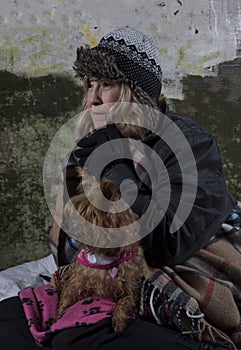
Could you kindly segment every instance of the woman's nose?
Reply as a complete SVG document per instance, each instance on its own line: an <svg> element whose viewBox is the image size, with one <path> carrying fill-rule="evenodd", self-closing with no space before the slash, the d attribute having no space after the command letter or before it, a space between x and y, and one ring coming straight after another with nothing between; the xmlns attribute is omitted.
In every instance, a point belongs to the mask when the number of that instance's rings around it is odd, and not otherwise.
<svg viewBox="0 0 241 350"><path fill-rule="evenodd" d="M89 101L91 106L99 105L103 103L101 98L101 94L100 87L97 85L95 85L91 90L90 94L90 98Z"/></svg>

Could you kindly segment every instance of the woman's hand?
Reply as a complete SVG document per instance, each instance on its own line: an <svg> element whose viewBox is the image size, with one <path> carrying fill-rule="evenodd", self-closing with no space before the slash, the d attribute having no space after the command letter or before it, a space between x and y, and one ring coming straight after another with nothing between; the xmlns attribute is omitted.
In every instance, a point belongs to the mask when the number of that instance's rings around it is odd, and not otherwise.
<svg viewBox="0 0 241 350"><path fill-rule="evenodd" d="M85 170L91 175L95 177L98 172L96 168L100 165L107 164L99 173L101 179L105 177L110 179L116 184L117 189L121 194L121 185L124 180L132 180L125 183L124 189L125 195L125 201L130 204L133 211L139 216L142 216L149 204L150 198L150 189L145 185L141 181L136 173L130 154L129 146L126 140L122 137L115 124L108 124L106 128L97 130L96 132L85 138L80 139L77 144L79 148L74 151L74 156L76 160L76 164L83 168L85 165ZM85 163L92 152L106 142L106 151L97 162L86 169ZM118 143L118 148L107 142L116 139L123 139L123 142ZM109 163L107 162L109 158L112 159Z"/></svg>
<svg viewBox="0 0 241 350"><path fill-rule="evenodd" d="M99 129L93 133L89 136L78 140L77 144L78 148L77 148L73 151L77 165L81 166L83 168L85 164L86 161L93 151L101 145L111 140L122 138L122 137L115 124L109 124L104 128ZM112 148L110 152L113 152Z"/></svg>

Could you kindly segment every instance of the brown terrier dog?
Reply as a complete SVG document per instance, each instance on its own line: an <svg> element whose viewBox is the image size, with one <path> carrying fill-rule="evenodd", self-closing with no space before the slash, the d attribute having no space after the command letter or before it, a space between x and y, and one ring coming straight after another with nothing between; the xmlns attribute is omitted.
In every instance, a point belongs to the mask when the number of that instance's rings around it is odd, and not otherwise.
<svg viewBox="0 0 241 350"><path fill-rule="evenodd" d="M118 213L114 213L100 210L88 200L92 197L98 200L97 184L89 184L88 199L83 189L83 182L81 181L78 190L79 194L75 196L67 203L65 211L65 216L76 230L77 225L78 239L81 243L81 247L74 260L71 264L59 268L52 278L52 284L58 291L59 295L58 316L61 316L66 309L80 300L89 297L109 298L116 302L112 316L112 325L115 332L119 333L123 331L126 325L129 316L139 310L141 287L144 278L149 276L149 270L146 263L143 252L139 242L116 248L104 248L87 244L86 243L86 236L90 236L89 232L86 232L83 223L76 222L76 213L87 221L92 223L96 226L109 229L118 227L123 233L127 230L130 224L136 222L137 218L130 208ZM100 184L102 193L110 203L119 200L120 196L117 192L114 184L111 180L103 179ZM82 236L85 237L85 243L83 243ZM108 237L110 240L116 237ZM81 170L79 170L79 175L81 175ZM74 236L76 239L76 232Z"/></svg>

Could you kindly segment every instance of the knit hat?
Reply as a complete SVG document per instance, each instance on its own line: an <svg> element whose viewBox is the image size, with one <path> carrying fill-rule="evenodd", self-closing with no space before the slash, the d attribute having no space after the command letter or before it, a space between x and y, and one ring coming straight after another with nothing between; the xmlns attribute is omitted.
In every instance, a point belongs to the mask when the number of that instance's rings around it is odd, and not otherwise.
<svg viewBox="0 0 241 350"><path fill-rule="evenodd" d="M135 91L136 95L147 100L152 100L157 101L160 95L162 86L162 73L160 63L160 57L158 48L154 45L152 40L148 37L135 29L126 26L115 30L104 36L96 47L92 48L86 47L81 47L77 49L77 58L73 67L76 72L76 77L82 78L88 76L98 78L106 78L120 82L125 82Z"/></svg>

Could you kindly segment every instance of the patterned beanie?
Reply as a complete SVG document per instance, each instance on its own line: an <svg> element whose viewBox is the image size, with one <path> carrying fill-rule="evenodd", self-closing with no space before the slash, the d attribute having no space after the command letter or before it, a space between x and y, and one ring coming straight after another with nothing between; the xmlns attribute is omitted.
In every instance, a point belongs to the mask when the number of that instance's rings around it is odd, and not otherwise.
<svg viewBox="0 0 241 350"><path fill-rule="evenodd" d="M96 47L92 48L86 47L81 47L77 49L77 58L73 67L76 73L76 77L82 78L88 76L98 78L106 78L120 82L125 82L130 86L141 100L149 101L157 101L161 93L162 83L162 73L160 63L160 56L158 48L154 45L152 40L147 36L133 28L126 26L115 30L104 36Z"/></svg>

